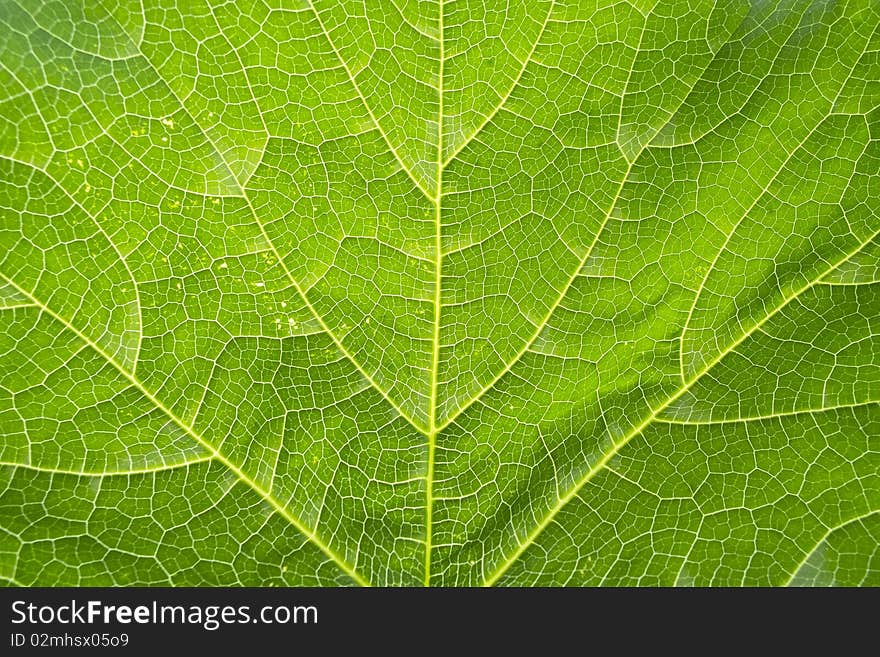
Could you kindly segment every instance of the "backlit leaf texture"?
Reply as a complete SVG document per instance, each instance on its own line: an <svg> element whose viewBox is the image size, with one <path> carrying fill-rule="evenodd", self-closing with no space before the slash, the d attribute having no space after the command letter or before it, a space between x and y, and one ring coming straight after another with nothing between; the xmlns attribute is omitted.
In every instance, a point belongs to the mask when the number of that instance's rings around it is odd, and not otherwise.
<svg viewBox="0 0 880 657"><path fill-rule="evenodd" d="M862 0L0 0L0 580L15 585L880 585L880 2Z"/></svg>

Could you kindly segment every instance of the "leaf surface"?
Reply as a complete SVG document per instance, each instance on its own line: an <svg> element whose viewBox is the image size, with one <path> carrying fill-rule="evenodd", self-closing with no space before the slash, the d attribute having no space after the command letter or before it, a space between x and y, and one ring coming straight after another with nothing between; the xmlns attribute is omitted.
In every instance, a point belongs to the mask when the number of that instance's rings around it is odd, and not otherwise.
<svg viewBox="0 0 880 657"><path fill-rule="evenodd" d="M880 585L880 91L880 7L872 0L598 0L369 2L353 0L286 2L0 0L0 580L21 585L830 585Z"/></svg>

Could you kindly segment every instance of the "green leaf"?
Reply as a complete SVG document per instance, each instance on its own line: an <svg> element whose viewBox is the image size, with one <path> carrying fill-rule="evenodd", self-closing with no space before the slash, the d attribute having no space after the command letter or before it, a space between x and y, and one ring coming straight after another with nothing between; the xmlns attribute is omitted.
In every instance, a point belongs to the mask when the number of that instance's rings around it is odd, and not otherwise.
<svg viewBox="0 0 880 657"><path fill-rule="evenodd" d="M430 0L425 2L144 0L0 0L0 581L24 585L880 585L880 5L874 0Z"/></svg>

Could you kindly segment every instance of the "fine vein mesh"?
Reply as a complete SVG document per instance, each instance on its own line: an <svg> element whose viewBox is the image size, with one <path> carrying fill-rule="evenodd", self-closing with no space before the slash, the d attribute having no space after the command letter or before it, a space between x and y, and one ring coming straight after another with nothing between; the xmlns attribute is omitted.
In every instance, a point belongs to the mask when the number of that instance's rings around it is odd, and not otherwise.
<svg viewBox="0 0 880 657"><path fill-rule="evenodd" d="M237 3L0 0L0 508L0 580L17 585L129 584L302 585L876 584L880 384L878 243L880 228L880 10L872 1L712 0L451 0L381 3L350 0Z"/></svg>

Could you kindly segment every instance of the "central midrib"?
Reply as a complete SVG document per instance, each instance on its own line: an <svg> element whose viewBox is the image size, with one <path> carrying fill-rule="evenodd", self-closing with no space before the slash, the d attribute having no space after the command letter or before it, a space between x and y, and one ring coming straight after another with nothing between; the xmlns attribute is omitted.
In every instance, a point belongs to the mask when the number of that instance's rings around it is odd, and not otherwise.
<svg viewBox="0 0 880 657"><path fill-rule="evenodd" d="M433 200L435 213L435 268L434 317L432 343L432 360L430 378L429 418L427 437L427 458L425 484L426 507L425 511L426 525L423 585L430 587L433 525L433 489L436 440L438 429L437 414L438 380L440 344L440 326L442 302L442 220L441 211L443 160L443 128L444 24L444 1L440 0L438 11L439 62L437 91L438 95L436 164L436 188Z"/></svg>
<svg viewBox="0 0 880 657"><path fill-rule="evenodd" d="M429 587L431 580L431 559L432 555L434 467L437 435L486 390L480 393L448 415L443 422L438 422L438 409L440 334L442 302L442 176L444 168L451 163L468 142L493 118L515 88L543 34L556 3L551 2L540 31L516 79L495 109L487 114L484 120L456 149L445 161L443 156L444 70L444 0L438 1L438 72L436 90L438 95L435 188L432 193L406 164L383 129L362 92L352 71L336 46L313 0L308 0L308 4L330 46L346 73L372 121L388 146L401 168L434 206L435 234L435 248L434 313L432 335L432 351L430 371L428 422L426 427L408 415L343 346L303 294L305 303L342 352L395 409L418 431L427 437L427 449L425 479L425 543L423 584Z"/></svg>

